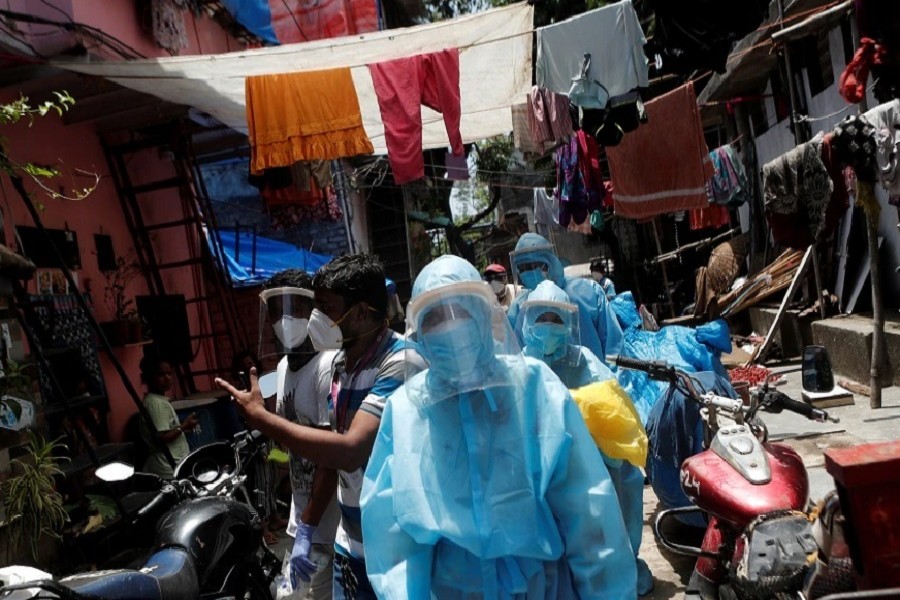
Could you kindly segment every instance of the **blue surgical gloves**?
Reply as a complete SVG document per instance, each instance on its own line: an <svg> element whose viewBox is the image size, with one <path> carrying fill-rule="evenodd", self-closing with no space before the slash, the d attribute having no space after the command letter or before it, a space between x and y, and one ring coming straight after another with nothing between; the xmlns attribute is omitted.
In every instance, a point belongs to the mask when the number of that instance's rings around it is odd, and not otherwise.
<svg viewBox="0 0 900 600"><path fill-rule="evenodd" d="M312 546L312 538L317 528L316 526L308 525L300 521L297 525L294 544L291 555L290 562L291 584L295 589L300 581L309 582L312 576L318 568L317 564L310 559L310 553Z"/></svg>

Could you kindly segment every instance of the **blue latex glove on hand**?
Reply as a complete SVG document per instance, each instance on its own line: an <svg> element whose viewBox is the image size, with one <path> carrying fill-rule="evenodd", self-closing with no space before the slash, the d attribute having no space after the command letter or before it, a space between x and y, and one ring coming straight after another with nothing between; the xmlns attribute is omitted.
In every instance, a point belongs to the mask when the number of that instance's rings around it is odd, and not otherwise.
<svg viewBox="0 0 900 600"><path fill-rule="evenodd" d="M291 585L296 588L298 579L308 583L318 567L309 557L312 544L312 538L318 527L309 525L299 521L290 560Z"/></svg>

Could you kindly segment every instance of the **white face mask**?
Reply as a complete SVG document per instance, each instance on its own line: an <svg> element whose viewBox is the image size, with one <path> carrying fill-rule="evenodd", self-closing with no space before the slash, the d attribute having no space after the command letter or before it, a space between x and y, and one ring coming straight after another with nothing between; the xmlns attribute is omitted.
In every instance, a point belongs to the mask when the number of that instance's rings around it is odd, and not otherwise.
<svg viewBox="0 0 900 600"><path fill-rule="evenodd" d="M343 341L343 333L338 323L336 323L329 317L315 308L310 315L308 327L308 333L314 347L317 351L330 350L337 350L342 348Z"/></svg>
<svg viewBox="0 0 900 600"><path fill-rule="evenodd" d="M498 296L504 292L506 288L506 284L501 281L497 280L492 280L489 284L494 294Z"/></svg>
<svg viewBox="0 0 900 600"><path fill-rule="evenodd" d="M281 320L273 325L274 333L285 349L289 350L297 348L303 344L307 337L309 320L288 315L283 315Z"/></svg>

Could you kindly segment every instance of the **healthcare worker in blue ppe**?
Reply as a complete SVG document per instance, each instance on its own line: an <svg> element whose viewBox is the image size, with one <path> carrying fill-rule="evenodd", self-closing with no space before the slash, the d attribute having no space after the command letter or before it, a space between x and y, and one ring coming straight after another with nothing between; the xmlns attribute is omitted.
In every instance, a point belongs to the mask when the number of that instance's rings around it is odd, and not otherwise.
<svg viewBox="0 0 900 600"><path fill-rule="evenodd" d="M484 283L475 267L457 256L443 256L425 267L415 281L407 313L407 329L430 368L412 376L389 398L365 476L362 499L362 528L366 541L367 573L379 598L414 600L480 598L529 599L635 599L636 568L611 479L567 389L543 362L524 357L490 287Z"/></svg>
<svg viewBox="0 0 900 600"><path fill-rule="evenodd" d="M524 288L508 311L508 318L522 342L521 306L527 300L529 295L542 281L549 280L565 291L572 303L578 305L581 343L599 357L617 353L623 345L623 332L614 314L609 308L607 295L596 281L580 277L566 277L563 267L552 246L545 238L535 233L526 233L520 237L511 256L511 263L516 279Z"/></svg>
<svg viewBox="0 0 900 600"><path fill-rule="evenodd" d="M578 307L571 303L568 295L551 281L543 281L531 292L527 301L522 304L523 318L524 355L540 359L551 368L568 389L575 389L614 378L613 372L592 352L579 344ZM643 499L644 477L639 468L627 461L600 453L613 480L637 567L637 593L644 596L653 589L652 575L645 561L637 557L643 529Z"/></svg>

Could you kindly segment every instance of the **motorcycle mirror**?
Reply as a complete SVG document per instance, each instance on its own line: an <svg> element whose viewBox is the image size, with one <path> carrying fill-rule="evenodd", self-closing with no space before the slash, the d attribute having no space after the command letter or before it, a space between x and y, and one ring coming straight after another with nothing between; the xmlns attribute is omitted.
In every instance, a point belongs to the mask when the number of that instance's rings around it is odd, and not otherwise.
<svg viewBox="0 0 900 600"><path fill-rule="evenodd" d="M134 467L128 464L120 462L111 462L96 469L95 473L98 478L107 482L114 482L126 480L132 476L135 472Z"/></svg>
<svg viewBox="0 0 900 600"><path fill-rule="evenodd" d="M263 398L266 399L276 395L277 391L277 386L278 380L277 371L271 371L258 378L258 384Z"/></svg>
<svg viewBox="0 0 900 600"><path fill-rule="evenodd" d="M809 346L804 349L802 360L802 385L804 390L808 392L828 392L834 389L835 385L833 372L829 356L825 347L821 346Z"/></svg>

